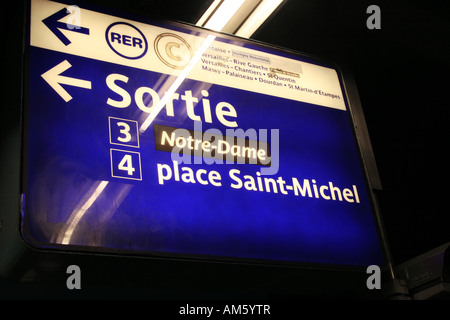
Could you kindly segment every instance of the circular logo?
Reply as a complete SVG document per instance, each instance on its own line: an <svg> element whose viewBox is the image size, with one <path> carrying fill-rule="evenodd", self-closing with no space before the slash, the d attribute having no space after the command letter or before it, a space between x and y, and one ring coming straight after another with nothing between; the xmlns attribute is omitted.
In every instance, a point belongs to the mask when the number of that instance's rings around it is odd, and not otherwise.
<svg viewBox="0 0 450 320"><path fill-rule="evenodd" d="M106 30L105 34L106 40L109 46L115 53L124 58L131 59L138 59L142 57L146 54L148 47L147 41L143 33L139 29L132 25L128 23L122 22L117 22L110 25Z"/></svg>
<svg viewBox="0 0 450 320"><path fill-rule="evenodd" d="M194 53L191 47L186 40L176 34L168 33L161 34L155 39L154 46L155 51L158 57L163 63L172 68L177 69L184 69L191 59L193 57Z"/></svg>

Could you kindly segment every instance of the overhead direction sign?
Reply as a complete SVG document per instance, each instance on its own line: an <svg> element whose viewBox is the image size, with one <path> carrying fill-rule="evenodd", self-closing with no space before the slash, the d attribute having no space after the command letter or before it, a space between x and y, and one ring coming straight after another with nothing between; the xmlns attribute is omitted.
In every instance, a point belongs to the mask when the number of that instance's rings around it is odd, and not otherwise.
<svg viewBox="0 0 450 320"><path fill-rule="evenodd" d="M189 26L166 22L144 23L47 0L31 0L28 84L25 130L26 153L24 183L25 207L22 230L24 239L33 246L64 250L77 249L153 256L188 257L348 266L364 266L383 263L384 259L368 186L355 139L339 72L332 66L309 57Z"/></svg>

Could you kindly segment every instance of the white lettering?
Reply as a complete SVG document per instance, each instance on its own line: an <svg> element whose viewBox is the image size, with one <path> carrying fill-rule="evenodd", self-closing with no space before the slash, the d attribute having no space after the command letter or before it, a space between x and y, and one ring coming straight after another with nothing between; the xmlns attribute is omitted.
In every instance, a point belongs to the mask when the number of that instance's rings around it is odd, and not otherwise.
<svg viewBox="0 0 450 320"><path fill-rule="evenodd" d="M129 82L128 81L128 77L118 74L110 74L106 79L106 83L109 88L114 92L121 96L122 97L122 101L117 101L110 98L107 99L107 104L117 108L124 108L129 106L131 102L131 98L127 91L117 85L116 85L115 81L121 81L125 83Z"/></svg>
<svg viewBox="0 0 450 320"><path fill-rule="evenodd" d="M149 113L152 111L153 107L157 105L159 103L160 99L157 93L152 89L148 87L139 87L135 92L135 101L137 106L144 112ZM146 93L150 94L151 98L151 105L149 108L150 103L147 97L144 102L144 94Z"/></svg>
<svg viewBox="0 0 450 320"><path fill-rule="evenodd" d="M179 168L178 162L172 160L173 166L173 171L169 164L162 164L158 163L157 166L158 183L162 185L167 181L171 180L173 176L175 181L180 181L180 169L182 173L181 176L181 182L188 183L199 183L203 185L208 185L210 184L216 187L222 186L221 180L221 176L219 172L213 170L208 172L207 170L203 169L193 170L192 168L184 166Z"/></svg>
<svg viewBox="0 0 450 320"><path fill-rule="evenodd" d="M236 121L229 121L223 116L226 116L236 118L237 114L235 108L230 104L226 102L219 102L216 107L216 115L219 121L226 126L231 127L236 127L238 126ZM228 111L223 110L226 108Z"/></svg>
<svg viewBox="0 0 450 320"><path fill-rule="evenodd" d="M229 169L230 187L234 189L244 189L251 192L264 192L284 195L291 195L298 196L329 201L331 200L338 201L345 201L349 203L359 203L356 186L352 185L353 191L349 188L345 188L341 189L329 181L327 184L321 185L314 179L305 179L301 182L295 177L291 178L292 184L288 184L286 180L281 176L272 178L261 176L261 173L257 171L255 175L247 174L241 176L241 171L237 169ZM162 185L169 180L180 181L184 183L198 183L204 185L212 185L216 187L222 186L222 178L219 172L213 170L209 171L203 168L197 169L193 169L189 167L179 167L178 162L173 161L173 168L167 164L157 164L158 183ZM180 169L182 174L180 179Z"/></svg>
<svg viewBox="0 0 450 320"><path fill-rule="evenodd" d="M189 118L194 121L202 121L201 113L196 114L194 110L200 99L194 96L191 90L186 90L180 97L180 93L173 93L171 97L167 100L165 107L167 116L171 117L175 117L174 108L174 101L180 101L180 99L185 102L185 108L180 110L185 110ZM119 74L111 74L106 77L106 83L109 89L121 97L121 101L108 97L107 104L113 107L120 108L125 108L130 106L132 100L129 92L124 88L119 86L116 82L120 81L128 84L129 77ZM151 113L153 109L161 100L161 98L156 91L149 87L143 86L136 89L134 93L134 99L137 107L144 112ZM215 114L218 121L228 127L237 127L238 125L236 120L237 116L236 110L229 102L217 102L215 109ZM201 94L203 98L201 99L203 110L203 121L212 123L211 102L209 98L209 94L207 90L202 90Z"/></svg>

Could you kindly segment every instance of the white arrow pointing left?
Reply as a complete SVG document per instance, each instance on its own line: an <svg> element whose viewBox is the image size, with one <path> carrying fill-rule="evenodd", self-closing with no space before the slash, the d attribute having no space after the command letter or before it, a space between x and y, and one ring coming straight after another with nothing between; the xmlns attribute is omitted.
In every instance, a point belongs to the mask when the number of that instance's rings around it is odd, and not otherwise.
<svg viewBox="0 0 450 320"><path fill-rule="evenodd" d="M67 102L71 100L72 96L61 86L61 84L79 87L87 89L91 89L91 82L89 81L63 76L60 74L62 73L71 67L71 64L66 60L63 61L51 69L41 75L44 80Z"/></svg>

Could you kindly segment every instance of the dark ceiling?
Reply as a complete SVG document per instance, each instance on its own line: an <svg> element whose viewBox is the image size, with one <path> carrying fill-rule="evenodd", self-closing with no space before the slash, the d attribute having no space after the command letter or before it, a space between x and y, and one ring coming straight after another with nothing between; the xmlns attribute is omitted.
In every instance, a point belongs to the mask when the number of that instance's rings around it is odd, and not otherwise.
<svg viewBox="0 0 450 320"><path fill-rule="evenodd" d="M288 0L253 37L257 40L330 59L347 68L353 73L357 83L383 186L381 197L382 214L395 265L450 241L450 215L447 202L449 189L448 148L450 105L447 99L450 69L450 26L449 11L444 1L358 1ZM146 1L142 0L95 0L96 4L145 16L164 18L195 23L212 1L202 0L189 1L167 0ZM377 4L381 10L381 30L369 30L366 26L367 15L366 10L370 4ZM11 10L7 22L20 20L20 8ZM20 40L10 38L12 43L20 44Z"/></svg>

